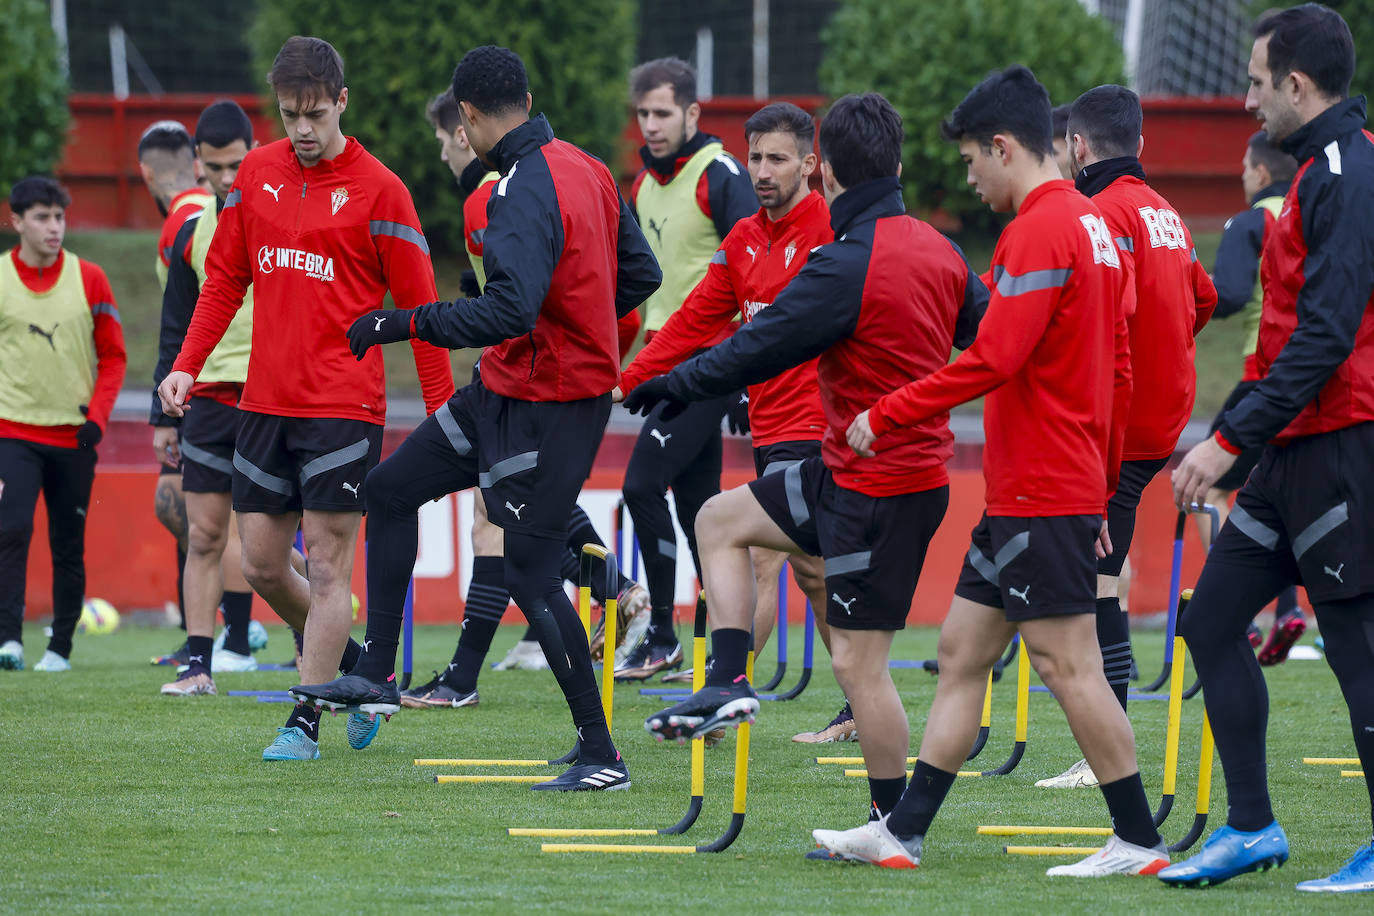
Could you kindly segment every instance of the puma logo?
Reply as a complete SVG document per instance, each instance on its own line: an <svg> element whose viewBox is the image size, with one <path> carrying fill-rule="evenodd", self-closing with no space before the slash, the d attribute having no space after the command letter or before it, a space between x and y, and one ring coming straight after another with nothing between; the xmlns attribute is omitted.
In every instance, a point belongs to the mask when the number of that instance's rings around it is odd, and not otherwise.
<svg viewBox="0 0 1374 916"><path fill-rule="evenodd" d="M1008 589L1009 594L1021 599L1028 607L1029 603L1028 596L1029 589L1029 585L1027 585L1019 592L1010 586Z"/></svg>
<svg viewBox="0 0 1374 916"><path fill-rule="evenodd" d="M189 662L204 664L204 655L193 655L188 658Z"/></svg>
<svg viewBox="0 0 1374 916"><path fill-rule="evenodd" d="M513 506L510 501L505 501L505 507L513 513L518 521L520 518L520 513L526 506L526 504L522 504L518 507Z"/></svg>
<svg viewBox="0 0 1374 916"><path fill-rule="evenodd" d="M664 434L657 429L650 429L649 434L658 441L661 447L666 448L666 441L672 437L672 433Z"/></svg>
<svg viewBox="0 0 1374 916"><path fill-rule="evenodd" d="M51 348L55 353L55 344L53 339L59 323L54 324L52 331L45 331L36 324L30 323L28 327L30 333L40 336L47 340Z"/></svg>
<svg viewBox="0 0 1374 916"><path fill-rule="evenodd" d="M838 604L843 607L847 614L852 615L851 606L857 599L857 596L846 601L840 598L836 593L832 593L831 598Z"/></svg>
<svg viewBox="0 0 1374 916"><path fill-rule="evenodd" d="M584 741L583 731L583 727L578 726L577 730L579 741Z"/></svg>
<svg viewBox="0 0 1374 916"><path fill-rule="evenodd" d="M364 652L370 651L370 647L372 640L364 640L362 647Z"/></svg>
<svg viewBox="0 0 1374 916"><path fill-rule="evenodd" d="M666 216L661 224L658 223L651 217L648 222L649 227L655 232L656 238L660 245L662 244L661 232L666 224Z"/></svg>
<svg viewBox="0 0 1374 916"><path fill-rule="evenodd" d="M738 404L745 405L749 405L749 396L747 391L741 393Z"/></svg>
<svg viewBox="0 0 1374 916"><path fill-rule="evenodd" d="M380 331L381 326L385 320L386 316L381 316L374 319L376 323L374 328L374 332Z"/></svg>
<svg viewBox="0 0 1374 916"><path fill-rule="evenodd" d="M1324 572L1330 575L1343 585L1343 579L1341 575L1344 565L1342 562L1335 570L1324 566Z"/></svg>
<svg viewBox="0 0 1374 916"><path fill-rule="evenodd" d="M347 482L343 482L341 485L342 489L349 491L355 498L355 501L358 497L358 485L351 484Z"/></svg>
<svg viewBox="0 0 1374 916"><path fill-rule="evenodd" d="M317 729L318 723L304 718L297 720L299 726L306 730L313 732Z"/></svg>
<svg viewBox="0 0 1374 916"><path fill-rule="evenodd" d="M262 189L271 193L275 201L279 202L279 193L283 186L284 188L284 183L274 188L265 182L263 183Z"/></svg>
<svg viewBox="0 0 1374 916"><path fill-rule="evenodd" d="M451 662L447 667L447 671L452 671L456 670L457 666L456 664ZM466 626L466 619L463 625Z"/></svg>
<svg viewBox="0 0 1374 916"><path fill-rule="evenodd" d="M751 256L751 263L755 260L757 252L752 246L746 245L746 252Z"/></svg>

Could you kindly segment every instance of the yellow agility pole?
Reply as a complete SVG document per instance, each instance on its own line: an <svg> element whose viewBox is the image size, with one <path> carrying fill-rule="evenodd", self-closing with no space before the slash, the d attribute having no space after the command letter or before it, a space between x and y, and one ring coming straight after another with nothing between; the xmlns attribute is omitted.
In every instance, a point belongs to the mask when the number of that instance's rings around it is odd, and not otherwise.
<svg viewBox="0 0 1374 916"><path fill-rule="evenodd" d="M1357 766L1362 762L1357 758L1323 757L1304 757L1302 760L1303 764L1318 765Z"/></svg>
<svg viewBox="0 0 1374 916"><path fill-rule="evenodd" d="M546 775L475 774L463 774L455 775L441 774L434 777L435 782L441 784L468 783L538 783L549 779Z"/></svg>
<svg viewBox="0 0 1374 916"><path fill-rule="evenodd" d="M1208 818L1209 811L1214 745L1214 740L1208 717L1204 709L1202 725L1201 741L1194 821L1186 835L1176 843L1169 845L1169 852L1181 852L1187 850L1201 837Z"/></svg>
<svg viewBox="0 0 1374 916"><path fill-rule="evenodd" d="M1092 855L1100 851L1102 847L1040 846L1022 846L1011 845L1004 847L1004 852L1010 855L1041 856L1083 856Z"/></svg>
<svg viewBox="0 0 1374 916"><path fill-rule="evenodd" d="M1064 835L1109 836L1113 833L1112 827L1060 827L1045 825L984 825L978 827L976 832L980 835L1005 836L1028 835Z"/></svg>
<svg viewBox="0 0 1374 916"><path fill-rule="evenodd" d="M862 765L866 762L862 756L833 756L829 757L818 757L814 759L817 764L828 765L842 765L851 766ZM908 756L905 761L908 765L916 763L918 758L914 756Z"/></svg>
<svg viewBox="0 0 1374 916"><path fill-rule="evenodd" d="M551 764L553 761L543 759L469 758L418 758L414 760L414 766L542 766Z"/></svg>
<svg viewBox="0 0 1374 916"><path fill-rule="evenodd" d="M611 646L610 659L603 653L601 694L603 709L609 731L612 725L614 673L614 648L616 644L618 620L618 601L616 594L619 577L618 565L614 553L599 544L585 543L582 548L579 581L579 615L590 645L591 637L591 594L590 581L591 559L598 558L605 562L606 581L603 611L605 638L603 645Z"/></svg>
<svg viewBox="0 0 1374 916"><path fill-rule="evenodd" d="M665 828L508 828L508 835L532 837L594 837L672 835L685 833L695 822L701 811L704 797L704 736L691 740L691 756L690 796L687 813L675 824ZM704 686L706 652L706 608L704 600L699 600L694 624L692 688L694 692Z"/></svg>
<svg viewBox="0 0 1374 916"><path fill-rule="evenodd" d="M1339 775L1343 778L1363 778L1366 773L1362 770L1341 770Z"/></svg>

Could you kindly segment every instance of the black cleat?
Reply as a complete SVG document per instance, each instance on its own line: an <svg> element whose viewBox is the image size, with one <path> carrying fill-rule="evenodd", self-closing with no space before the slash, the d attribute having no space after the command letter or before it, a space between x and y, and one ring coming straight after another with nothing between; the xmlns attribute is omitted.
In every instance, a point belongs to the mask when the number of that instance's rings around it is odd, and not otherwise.
<svg viewBox="0 0 1374 916"><path fill-rule="evenodd" d="M183 641L180 647L173 652L166 655L157 656L150 659L151 664L158 666L174 666L181 667L189 664L189 647L187 642Z"/></svg>
<svg viewBox="0 0 1374 916"><path fill-rule="evenodd" d="M312 685L299 685L290 689L287 693L298 702L312 704L320 708L328 709L336 713L342 711L378 714L388 717L398 711L400 704L400 694L393 674L382 684L362 676L349 674L324 684Z"/></svg>
<svg viewBox="0 0 1374 916"><path fill-rule="evenodd" d="M646 719L644 727L660 739L675 739L682 743L689 739L705 735L720 725L753 722L759 707L758 697L743 674L727 685L707 685L682 701Z"/></svg>
<svg viewBox="0 0 1374 916"><path fill-rule="evenodd" d="M629 773L622 759L612 764L580 763L574 764L557 778L530 786L533 790L556 791L613 791L630 788L631 783Z"/></svg>

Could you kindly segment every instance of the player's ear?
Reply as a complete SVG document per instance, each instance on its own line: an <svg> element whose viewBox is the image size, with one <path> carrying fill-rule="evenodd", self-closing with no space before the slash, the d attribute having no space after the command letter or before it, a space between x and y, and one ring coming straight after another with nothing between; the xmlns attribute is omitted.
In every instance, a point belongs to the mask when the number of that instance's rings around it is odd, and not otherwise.
<svg viewBox="0 0 1374 916"><path fill-rule="evenodd" d="M337 102L341 113L347 108L348 91L347 87L343 87L340 92Z"/></svg>
<svg viewBox="0 0 1374 916"><path fill-rule="evenodd" d="M1143 133L1138 139L1136 155L1139 159L1143 151L1144 145L1144 138Z"/></svg>
<svg viewBox="0 0 1374 916"><path fill-rule="evenodd" d="M532 109L532 95L527 91L525 98L525 109L527 116Z"/></svg>

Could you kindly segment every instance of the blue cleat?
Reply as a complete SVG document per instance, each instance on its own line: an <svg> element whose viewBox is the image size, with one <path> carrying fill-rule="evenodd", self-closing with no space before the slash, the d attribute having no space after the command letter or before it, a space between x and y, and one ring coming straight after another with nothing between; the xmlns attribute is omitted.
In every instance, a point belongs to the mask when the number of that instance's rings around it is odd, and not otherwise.
<svg viewBox="0 0 1374 916"><path fill-rule="evenodd" d="M1374 891L1374 842L1356 851L1340 869L1329 877L1301 882L1295 886L1300 891L1337 893L1367 891Z"/></svg>
<svg viewBox="0 0 1374 916"><path fill-rule="evenodd" d="M1242 832L1225 825L1212 833L1204 843L1199 853L1179 863L1164 868L1157 873L1160 879L1171 886L1200 887L1215 885L1247 872L1262 871L1281 866L1288 860L1288 840L1282 828L1274 821L1268 827L1252 832Z"/></svg>
<svg viewBox="0 0 1374 916"><path fill-rule="evenodd" d="M351 713L347 720L347 737L350 747L356 750L366 749L372 742L379 730L382 717L375 714Z"/></svg>
<svg viewBox="0 0 1374 916"><path fill-rule="evenodd" d="M264 749L262 759L267 761L290 760L311 760L320 758L318 743L307 736L301 728L293 726L277 728L278 736L271 745Z"/></svg>

